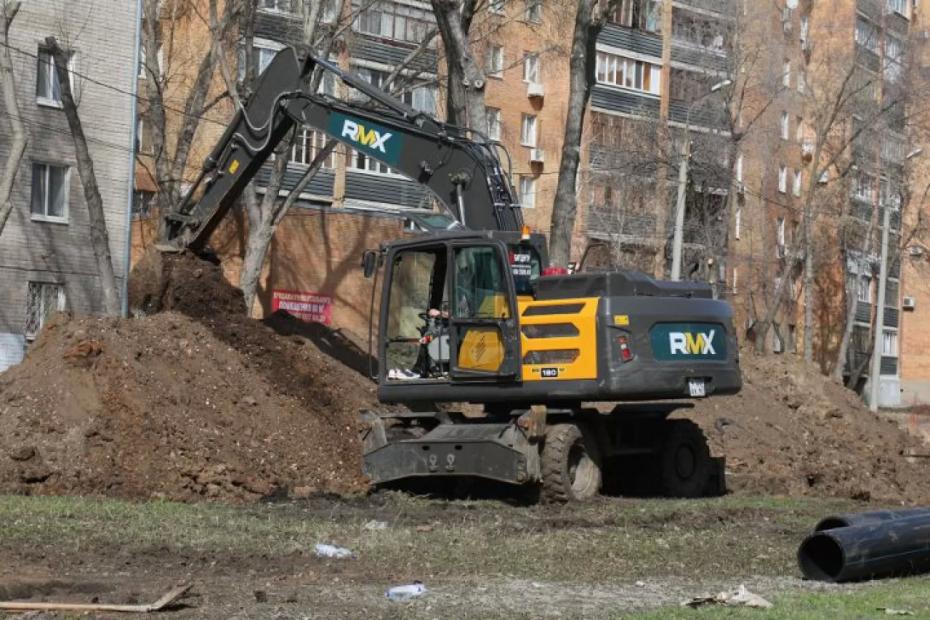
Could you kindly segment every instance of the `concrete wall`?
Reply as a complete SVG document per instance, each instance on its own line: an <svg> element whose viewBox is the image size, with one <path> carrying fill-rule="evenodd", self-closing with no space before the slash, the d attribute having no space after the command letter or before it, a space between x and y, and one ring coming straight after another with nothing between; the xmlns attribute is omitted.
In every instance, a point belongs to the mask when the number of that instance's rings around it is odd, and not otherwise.
<svg viewBox="0 0 930 620"><path fill-rule="evenodd" d="M28 282L57 282L65 287L68 310L85 314L102 312L102 295L89 236L88 216L81 181L77 171L72 138L62 109L37 104L36 87L39 45L49 36L56 36L62 46L76 51L74 70L79 73L74 82L80 110L105 209L114 266L121 285L126 272L129 201L132 175L133 96L136 68L137 8L135 0L89 0L78 2L59 0L31 0L24 3L10 30L12 60L17 83L17 97L30 141L16 179L13 195L14 208L0 241L0 334L22 335L25 326ZM37 221L30 213L33 162L71 166L68 194L68 217L63 223ZM8 157L9 123L0 123L0 162ZM0 103L0 117L10 114ZM0 358L15 359L10 350Z"/></svg>

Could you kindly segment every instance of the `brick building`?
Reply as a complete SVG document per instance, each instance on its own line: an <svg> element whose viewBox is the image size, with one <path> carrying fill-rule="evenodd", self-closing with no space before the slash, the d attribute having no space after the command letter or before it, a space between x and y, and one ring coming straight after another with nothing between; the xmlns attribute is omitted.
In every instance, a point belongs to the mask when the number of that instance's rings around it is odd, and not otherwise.
<svg viewBox="0 0 930 620"><path fill-rule="evenodd" d="M137 2L98 3L64 3L51 0L24 1L10 31L11 53L17 85L17 97L29 141L13 187L13 209L0 240L0 371L21 359L24 349L53 310L66 310L82 314L102 313L102 294L89 235L88 216L69 127L61 107L59 85L43 42L50 35L72 49L72 79L105 210L114 269L121 285L125 280L128 257L129 213L132 188L135 72L138 13ZM8 124L0 122L0 161L8 158ZM10 114L0 105L0 117Z"/></svg>

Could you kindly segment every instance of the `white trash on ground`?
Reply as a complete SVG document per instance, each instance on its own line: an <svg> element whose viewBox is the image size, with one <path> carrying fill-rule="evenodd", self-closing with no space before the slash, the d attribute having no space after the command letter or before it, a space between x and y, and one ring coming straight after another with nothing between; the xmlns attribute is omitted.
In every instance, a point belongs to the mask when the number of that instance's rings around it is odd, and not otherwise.
<svg viewBox="0 0 930 620"><path fill-rule="evenodd" d="M428 591L421 581L416 581L412 584L392 587L386 591L385 596L390 600L400 602L406 601L416 597L422 596Z"/></svg>
<svg viewBox="0 0 930 620"><path fill-rule="evenodd" d="M388 525L387 521L370 520L363 525L364 529L372 531L376 531L383 530L387 529Z"/></svg>
<svg viewBox="0 0 930 620"><path fill-rule="evenodd" d="M742 583L736 591L726 592L721 592L715 595L706 595L695 597L681 603L682 607L696 608L708 605L743 606L753 608L767 609L773 607L772 603L760 596L751 592Z"/></svg>
<svg viewBox="0 0 930 620"><path fill-rule="evenodd" d="M315 555L321 557L339 559L345 559L354 558L357 556L350 550L345 548L327 544L315 544Z"/></svg>

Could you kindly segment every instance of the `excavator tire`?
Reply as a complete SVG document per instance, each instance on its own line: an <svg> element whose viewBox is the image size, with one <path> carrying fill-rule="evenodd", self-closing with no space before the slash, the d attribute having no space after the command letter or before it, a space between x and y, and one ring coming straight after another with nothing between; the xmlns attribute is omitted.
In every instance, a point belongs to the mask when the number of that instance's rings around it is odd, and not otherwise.
<svg viewBox="0 0 930 620"><path fill-rule="evenodd" d="M564 423L551 425L547 430L541 456L542 482L542 496L544 501L552 503L560 503L590 499L599 493L602 481L601 462L595 443L587 439L577 424Z"/></svg>
<svg viewBox="0 0 930 620"><path fill-rule="evenodd" d="M689 498L699 497L705 494L709 479L713 472L713 465L705 434L692 420L668 420L658 455L658 477L662 492L665 496Z"/></svg>

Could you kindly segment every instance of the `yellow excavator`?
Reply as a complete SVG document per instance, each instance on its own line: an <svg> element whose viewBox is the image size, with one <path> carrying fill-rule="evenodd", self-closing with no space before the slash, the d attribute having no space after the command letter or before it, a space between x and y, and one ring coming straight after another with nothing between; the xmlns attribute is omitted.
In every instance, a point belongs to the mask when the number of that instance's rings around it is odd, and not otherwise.
<svg viewBox="0 0 930 620"><path fill-rule="evenodd" d="M165 216L163 246L203 250L211 233L274 150L294 127L312 127L425 186L442 211L413 210L408 216L421 234L366 251L361 262L366 276L383 281L377 322L378 396L383 403L406 405L406 412L364 412L363 470L377 485L422 480L443 486L477 479L540 490L551 501L582 500L609 488L622 491L649 481L652 492L691 497L723 488L723 459L711 457L702 430L688 419L669 419L670 413L690 406L686 400L739 392L741 385L737 344L729 304L713 298L710 287L700 283L663 282L634 271L571 272L548 264L545 238L526 229L510 180L497 155L500 147L475 131L455 127L417 110L326 61L284 49L268 65L246 107L236 115L207 160L200 177L179 208ZM316 92L308 86L315 71L329 72L370 101L345 101ZM480 404L480 415L452 412L450 403Z"/></svg>

